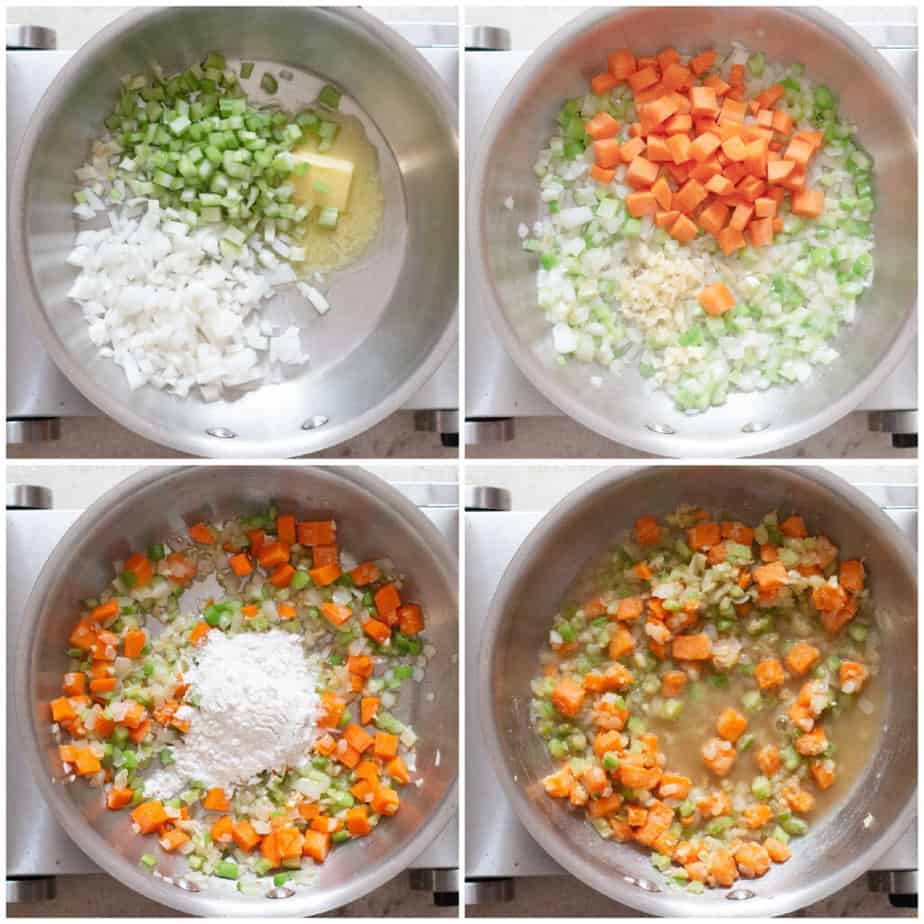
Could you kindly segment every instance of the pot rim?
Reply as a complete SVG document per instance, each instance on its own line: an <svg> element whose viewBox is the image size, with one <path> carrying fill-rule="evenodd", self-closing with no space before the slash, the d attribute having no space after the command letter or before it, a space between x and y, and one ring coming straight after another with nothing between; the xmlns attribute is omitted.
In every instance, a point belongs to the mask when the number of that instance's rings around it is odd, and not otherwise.
<svg viewBox="0 0 924 924"><path fill-rule="evenodd" d="M509 322L490 264L485 224L490 204L484 201L485 180L494 159L491 155L500 134L509 126L511 113L528 90L533 79L565 47L604 21L611 21L649 8L595 8L566 23L531 53L503 91L487 121L473 168L467 203L467 247L483 283L486 308L494 330L508 355L528 381L565 415L606 438L637 449L667 457L706 458L715 454L711 442L625 427L617 420L605 417L584 405L569 388L556 380L521 340ZM898 334L870 374L825 408L807 419L737 438L734 457L748 457L780 449L809 437L837 421L856 408L892 373L902 359L912 351L917 329L916 301L912 298ZM882 56L851 27L824 10L814 8L768 7L762 10L768 16L811 24L832 34L881 80L903 120L916 149L916 109L908 94L897 89L894 73Z"/></svg>
<svg viewBox="0 0 924 924"><path fill-rule="evenodd" d="M548 543L563 519L608 488L618 485L628 491L634 481L642 482L653 477L670 477L671 471L724 470L731 472L746 471L752 479L779 482L781 475L804 479L844 498L867 522L893 536L893 552L916 587L917 571L915 560L894 524L871 499L848 482L818 466L661 465L613 467L585 481L554 505L531 530L504 571L492 598L479 649L479 723L491 757L492 768L518 818L537 843L578 880L613 899L650 915L664 916L663 899L640 888L633 888L616 877L608 878L588 870L563 834L551 832L512 775L504 755L492 697L494 655L512 590L519 584L531 561L534 548ZM889 827L880 831L870 847L814 885L813 901L823 900L867 871L907 830L917 811L917 786L916 782L905 805ZM687 899L687 907L671 913L699 917L703 915L721 917L749 916L740 902L712 903L706 909ZM786 914L805 906L788 894L760 901L764 909L753 912L754 916ZM909 687L917 694L916 682Z"/></svg>
<svg viewBox="0 0 924 924"><path fill-rule="evenodd" d="M174 14L177 6L135 9L117 18L75 51L55 77L38 104L16 154L8 210L9 251L17 274L28 281L26 307L33 327L58 369L81 394L108 416L134 432L161 445L199 456L218 458L267 458L292 457L329 448L363 433L399 409L423 387L445 361L457 339L458 315L457 297L444 328L415 370L397 387L362 414L319 430L311 428L286 439L269 441L213 438L206 453L198 444L204 437L198 432L177 431L167 419L164 423L135 414L92 378L59 339L39 295L29 255L27 183L34 153L45 126L66 98L66 87L106 49L143 23ZM407 63L419 85L430 94L443 117L458 162L458 108L439 76L418 50L393 29L360 8L320 7L324 13L352 22ZM311 15L312 7L290 7L300 15Z"/></svg>
<svg viewBox="0 0 924 924"><path fill-rule="evenodd" d="M403 871L446 827L457 810L458 767L443 796L405 846L365 873L350 879L346 887L347 895L338 894L319 903L305 900L318 896L318 890L308 890L285 901L237 904L214 892L191 893L163 883L126 862L62 795L46 771L33 709L31 664L40 617L56 575L67 569L72 542L116 504L144 491L160 488L177 479L184 479L204 470L260 468L264 466L189 466L149 467L122 480L87 507L59 540L38 576L24 608L24 629L18 642L14 692L17 727L33 777L58 823L75 843L106 872L149 899L182 912L200 916L245 917L285 917L324 913L369 893ZM350 489L371 495L408 522L409 527L423 536L433 555L432 563L450 590L450 603L458 607L457 565L442 535L411 501L383 479L352 466L279 466L308 472L319 471L347 483Z"/></svg>

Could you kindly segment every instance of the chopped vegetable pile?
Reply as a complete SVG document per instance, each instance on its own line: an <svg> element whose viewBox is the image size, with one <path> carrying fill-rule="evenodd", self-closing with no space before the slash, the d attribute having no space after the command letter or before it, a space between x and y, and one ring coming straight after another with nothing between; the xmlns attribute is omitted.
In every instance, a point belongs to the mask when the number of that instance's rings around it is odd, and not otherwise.
<svg viewBox="0 0 924 924"><path fill-rule="evenodd" d="M790 840L806 833L811 818L845 790L866 758L863 745L875 732L875 706L864 687L879 671L878 640L862 560L838 560L838 549L823 535L810 536L802 517L768 514L755 528L738 521L713 519L702 509L683 507L662 522L649 515L638 520L630 538L589 569L577 586L575 604L566 604L554 619L540 675L533 680L532 723L559 767L543 779L546 792L584 815L603 839L637 843L652 851L652 862L671 885L693 892L733 885L738 878L758 878L790 858ZM840 757L834 733L842 731L845 753Z"/></svg>
<svg viewBox="0 0 924 924"><path fill-rule="evenodd" d="M684 412L697 413L725 402L730 391L748 392L806 380L815 366L831 364L839 355L831 343L855 318L858 298L873 280L873 211L872 161L854 139L856 129L839 114L836 94L806 77L802 65L786 67L736 45L723 57L712 48L687 59L670 47L651 57L638 57L628 48L610 53L606 71L592 78L589 94L567 101L559 113L557 130L534 166L544 210L531 229L523 222L518 229L526 249L540 258L537 270L538 305L553 326L553 343L559 362L596 363L617 374L630 360Z"/></svg>
<svg viewBox="0 0 924 924"><path fill-rule="evenodd" d="M100 789L100 801L113 811L127 810L126 826L141 836L153 835L154 852L144 854L140 863L160 876L158 850L185 855L187 868L182 874L204 885L210 876L236 880L239 891L261 895L274 884L311 884L314 865L323 863L332 847L366 836L401 807L400 788L423 783L416 775L416 733L390 710L398 710L402 684L421 681L434 649L425 642L422 607L403 599L403 579L389 559L359 562L338 548L335 520L301 522L272 508L264 515L191 526L188 534L115 563L116 576L97 599L84 600L80 618L69 638L70 668L63 678L62 695L49 704L65 781L83 780ZM238 641L250 634L290 635L301 640L305 660L319 665L316 727L307 734L295 765L263 768L254 776L224 788L207 779L180 779L173 798L152 798L149 790L164 784L201 715L196 673L213 632ZM205 588L212 598L185 602Z"/></svg>
<svg viewBox="0 0 924 924"><path fill-rule="evenodd" d="M305 364L298 326L280 327L259 317L260 303L274 294L274 287L290 284L322 315L330 307L322 291L298 278L294 267L306 260L305 234L313 224L332 231L338 224L338 209L299 203L294 180L310 172L311 164L292 155L295 147L309 142L319 153L330 150L340 127L332 113L340 104L340 92L329 85L322 90L316 105L295 115L251 103L242 80L272 96L279 82L267 71L258 78L251 63L241 63L236 73L221 54L212 53L200 64L168 77L156 66L152 75L129 75L123 81L118 102L105 122L106 134L94 142L91 161L75 172L81 187L75 194L74 215L87 222L104 212L109 225L80 232L68 262L81 271L68 295L80 303L93 344L122 368L132 390L148 384L183 397L196 390L205 401L219 400L225 389L250 389L281 376L283 367Z"/></svg>

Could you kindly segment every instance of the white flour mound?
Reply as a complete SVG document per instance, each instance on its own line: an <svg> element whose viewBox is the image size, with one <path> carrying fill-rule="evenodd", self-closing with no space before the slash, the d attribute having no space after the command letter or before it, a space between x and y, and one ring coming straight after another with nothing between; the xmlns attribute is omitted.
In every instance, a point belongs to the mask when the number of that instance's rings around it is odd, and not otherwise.
<svg viewBox="0 0 924 924"><path fill-rule="evenodd" d="M313 735L319 699L316 689L321 669L317 658L306 657L300 636L276 630L263 633L244 633L232 636L214 630L193 657L195 665L183 675L199 699L199 709L183 705L177 715L191 720L191 728L174 748L175 763L145 779L145 795L163 799L174 796L194 779L210 787L222 787L229 795L237 785L246 784L261 772L302 763Z"/></svg>

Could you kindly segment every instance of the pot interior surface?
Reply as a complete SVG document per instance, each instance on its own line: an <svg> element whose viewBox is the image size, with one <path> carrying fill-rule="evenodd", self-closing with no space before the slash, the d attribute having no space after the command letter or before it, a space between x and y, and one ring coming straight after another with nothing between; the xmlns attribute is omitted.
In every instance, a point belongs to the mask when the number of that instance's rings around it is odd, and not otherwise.
<svg viewBox="0 0 924 924"><path fill-rule="evenodd" d="M913 346L917 248L916 145L909 92L883 57L832 17L807 18L795 11L778 8L650 7L589 13L548 40L528 60L514 78L492 114L472 188L472 260L484 274L488 307L510 355L530 381L563 411L603 435L639 449L678 457L715 455L718 445L724 455L746 455L769 451L808 436L852 410L868 390ZM858 128L858 140L874 158L876 264L874 285L862 295L856 324L844 329L834 345L842 356L801 385L730 396L727 403L696 415L685 414L638 372L637 362L628 362L617 376L576 360L560 367L552 345L551 329L536 301L537 258L523 249L517 230L521 221L530 226L539 214L538 184L532 168L556 126L556 116L565 100L586 93L590 78L603 68L609 50L629 47L639 54L652 54L672 44L685 54L711 47L727 53L733 40L765 53L770 61L805 64L812 79L830 86L839 97L841 110ZM514 199L513 211L499 206L509 195ZM590 382L598 374L604 378L600 388Z"/></svg>
<svg viewBox="0 0 924 924"><path fill-rule="evenodd" d="M38 782L57 817L74 841L111 875L154 900L183 911L209 916L246 915L304 916L328 910L356 898L402 871L443 827L454 810L454 788L457 771L458 631L455 564L441 536L414 506L385 483L362 473L340 469L195 467L137 479L105 495L70 528L41 573L28 603L17 687L22 731ZM74 624L81 599L95 595L112 577L112 562L182 532L196 522L263 512L270 501L301 519L337 517L339 546L360 560L389 556L408 578L408 598L421 602L427 625L425 638L437 649L421 684L404 684L394 713L418 732L417 767L423 785L404 788L401 810L368 838L333 852L320 868L317 886L301 888L284 901L239 894L233 882L211 879L206 890L194 895L139 869L141 854L159 853L159 871L167 876L181 868L181 859L156 852L151 839L133 835L129 813L107 811L97 790L84 784L64 785L57 749L50 732L48 702L60 694L61 678L68 665L66 640Z"/></svg>
<svg viewBox="0 0 924 924"><path fill-rule="evenodd" d="M915 804L917 737L916 575L912 551L892 523L862 495L828 475L817 481L800 469L654 468L622 477L607 473L576 491L551 512L527 538L508 569L493 600L482 655L482 718L498 774L521 820L543 848L584 883L638 910L659 915L779 915L816 901L858 877L910 823ZM540 780L556 766L530 722L530 681L537 672L554 612L584 565L630 529L642 515L664 516L686 502L753 523L771 510L803 515L811 533L827 534L845 557L863 557L877 608L882 669L875 681L882 685L881 730L873 758L825 816L812 824L807 837L792 840L793 858L758 880L740 880L732 891L709 890L701 897L666 888L644 848L603 841L578 813L545 794Z"/></svg>
<svg viewBox="0 0 924 924"><path fill-rule="evenodd" d="M202 455L284 457L320 449L371 425L396 407L431 374L452 341L457 289L457 147L454 114L437 76L414 48L368 15L353 11L304 7L174 8L130 14L99 34L67 64L43 100L21 154L22 214L13 215L13 229L33 285L32 312L48 350L70 380L102 409L145 436ZM196 397L181 399L149 386L131 392L121 367L98 357L79 306L66 297L77 271L65 262L78 230L106 224L103 216L84 224L73 216L74 171L88 159L92 140L99 136L117 98L122 75L149 72L156 62L169 74L202 60L211 50L221 50L232 67L243 60L255 62L254 77L245 83L257 104L274 100L293 113L313 102L324 83L331 82L345 91L341 111L359 118L376 149L385 209L377 237L355 262L326 275L332 311L322 317L290 284L265 304L264 316L283 327L295 324L303 330L302 347L312 358L304 367L287 367L282 381L209 404ZM261 73L291 71L272 98L258 88Z"/></svg>

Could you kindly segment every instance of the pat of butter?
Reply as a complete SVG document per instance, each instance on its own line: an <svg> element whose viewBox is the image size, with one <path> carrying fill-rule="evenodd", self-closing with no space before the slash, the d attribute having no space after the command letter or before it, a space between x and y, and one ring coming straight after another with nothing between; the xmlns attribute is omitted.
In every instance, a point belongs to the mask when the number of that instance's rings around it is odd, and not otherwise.
<svg viewBox="0 0 924 924"><path fill-rule="evenodd" d="M291 153L296 164L307 163L310 168L303 174L292 173L290 179L295 188L294 197L297 203L306 207L335 208L342 212L347 209L354 168L353 162L341 158L313 152L296 150Z"/></svg>

